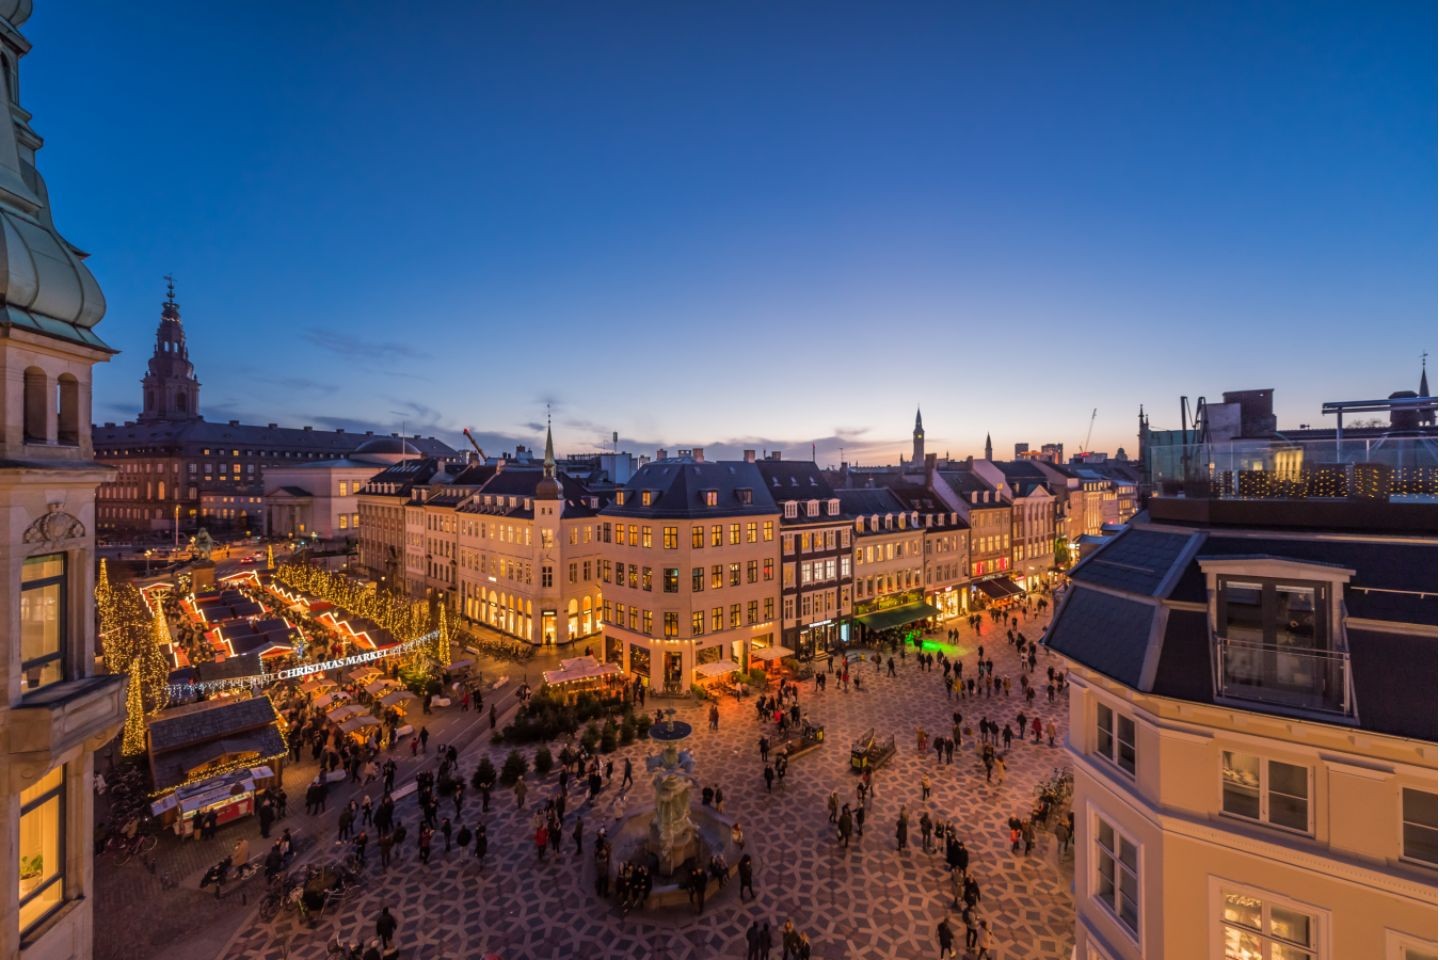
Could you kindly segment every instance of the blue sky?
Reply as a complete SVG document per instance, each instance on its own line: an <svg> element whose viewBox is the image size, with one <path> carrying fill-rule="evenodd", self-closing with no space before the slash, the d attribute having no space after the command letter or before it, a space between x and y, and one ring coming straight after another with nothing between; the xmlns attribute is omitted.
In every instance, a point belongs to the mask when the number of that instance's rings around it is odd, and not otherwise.
<svg viewBox="0 0 1440 960"><path fill-rule="evenodd" d="M209 418L401 428L447 436L470 424L493 444L536 441L551 402L561 451L591 448L617 430L629 448L758 446L828 460L893 461L921 404L934 451L977 455L988 430L1002 452L1018 440L1078 447L1096 407L1095 449L1134 448L1135 410L1144 402L1156 427L1176 426L1178 396L1274 386L1281 425L1319 421L1319 403L1412 388L1436 333L1436 7L1419 3L797 3L310 2L282 4L46 2L24 28L35 48L22 64L21 98L47 145L40 158L61 232L86 251L111 304L99 333L124 352L96 374L96 420L133 418L167 272L174 272Z"/></svg>

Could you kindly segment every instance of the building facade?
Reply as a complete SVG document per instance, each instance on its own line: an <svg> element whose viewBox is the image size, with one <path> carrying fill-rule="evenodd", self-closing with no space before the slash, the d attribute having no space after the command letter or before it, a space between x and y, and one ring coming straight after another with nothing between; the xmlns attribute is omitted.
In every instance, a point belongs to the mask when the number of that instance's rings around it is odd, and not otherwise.
<svg viewBox="0 0 1440 960"><path fill-rule="evenodd" d="M119 676L95 676L94 587L95 490L115 472L95 460L90 427L92 367L115 353L93 331L105 313L105 300L78 251L55 232L44 183L34 165L41 142L17 98L19 65L30 46L18 31L30 13L29 2L0 4L0 95L8 109L0 128L0 228L5 236L0 261L4 307L0 322L0 504L6 521L0 543L0 595L3 693L0 702L0 892L0 959L85 960L93 955L93 754L115 736L123 721L125 683Z"/></svg>
<svg viewBox="0 0 1440 960"><path fill-rule="evenodd" d="M1433 497L1427 505L1152 498L1150 521L1120 532L1077 567L1048 641L1072 668L1069 747L1075 767L1077 954L1106 960L1367 957L1402 960L1436 958L1436 547Z"/></svg>
<svg viewBox="0 0 1440 960"><path fill-rule="evenodd" d="M747 668L753 650L775 646L779 638L779 509L754 461L705 461L700 451L682 451L678 457L664 457L642 466L601 513L600 570L606 657L639 681L657 689L684 691L697 679L696 668L724 662Z"/></svg>
<svg viewBox="0 0 1440 960"><path fill-rule="evenodd" d="M780 643L801 659L809 659L841 648L851 640L853 575L851 551L853 523L841 509L839 499L813 461L781 461L776 453L756 464L780 512Z"/></svg>

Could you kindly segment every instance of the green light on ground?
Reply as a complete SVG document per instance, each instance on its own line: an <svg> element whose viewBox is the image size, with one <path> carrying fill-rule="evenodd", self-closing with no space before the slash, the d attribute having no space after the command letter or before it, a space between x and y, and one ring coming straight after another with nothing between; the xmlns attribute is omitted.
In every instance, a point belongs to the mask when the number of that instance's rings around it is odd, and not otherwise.
<svg viewBox="0 0 1440 960"><path fill-rule="evenodd" d="M962 646L944 643L934 639L927 639L922 642L921 649L929 653L943 653L949 658L955 658L968 654L971 650Z"/></svg>

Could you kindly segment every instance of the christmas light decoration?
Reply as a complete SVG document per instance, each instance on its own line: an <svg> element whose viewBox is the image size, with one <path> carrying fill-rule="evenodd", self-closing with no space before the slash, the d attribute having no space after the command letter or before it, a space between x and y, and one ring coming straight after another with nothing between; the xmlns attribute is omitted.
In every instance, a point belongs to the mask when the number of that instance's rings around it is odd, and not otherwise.
<svg viewBox="0 0 1440 960"><path fill-rule="evenodd" d="M453 660L446 608L442 603L439 608L436 636L435 656L442 669L448 669Z"/></svg>
<svg viewBox="0 0 1440 960"><path fill-rule="evenodd" d="M136 657L133 663L127 693L126 716L123 730L122 747L122 754L126 756L136 756L146 752L146 732L143 696L138 679L141 669L140 657Z"/></svg>
<svg viewBox="0 0 1440 960"><path fill-rule="evenodd" d="M169 703L168 676L170 666L168 658L162 650L162 642L168 642L168 626L151 617L139 590L129 583L112 589L108 614L102 611L102 622L108 622L109 629L104 634L103 656L107 669L112 673L130 673L132 688L138 689L147 713L158 712ZM161 641L162 631L167 640Z"/></svg>
<svg viewBox="0 0 1440 960"><path fill-rule="evenodd" d="M273 544L267 546L267 550L266 569L273 572L276 568Z"/></svg>

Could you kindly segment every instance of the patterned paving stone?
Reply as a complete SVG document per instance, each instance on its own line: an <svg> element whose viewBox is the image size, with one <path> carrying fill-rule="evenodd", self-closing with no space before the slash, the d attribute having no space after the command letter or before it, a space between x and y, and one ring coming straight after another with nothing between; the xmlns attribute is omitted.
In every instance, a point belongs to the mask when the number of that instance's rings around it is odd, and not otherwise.
<svg viewBox="0 0 1440 960"><path fill-rule="evenodd" d="M517 811L512 796L497 793L486 822L491 852L484 867L457 851L420 866L412 845L388 871L372 863L366 890L308 929L287 914L268 925L251 916L225 947L222 957L320 960L332 936L358 940L373 935L374 916L387 904L399 919L403 958L479 957L492 950L506 959L559 957L616 958L744 957L744 931L753 918L768 919L777 930L788 917L811 935L814 957L884 959L935 956L934 927L947 913L963 938L938 854L922 853L917 822L922 809L956 822L971 852L971 869L982 885L982 913L994 925L1004 959L1068 957L1074 937L1069 858L1058 859L1054 838L1045 834L1029 858L1010 854L1005 818L1029 811L1037 784L1067 764L1062 747L1018 743L1010 752L1006 782L988 784L976 753L957 750L954 765L937 765L934 753L917 754L913 729L949 730L951 710L959 709L972 726L982 716L1011 721L1025 704L1021 696L946 701L940 671L921 673L910 658L892 679L863 666L864 693L802 689L801 706L828 729L823 748L793 762L783 787L766 794L756 743L761 732L752 704L722 703L720 731L710 732L701 705L680 705L678 715L697 730L689 741L701 782L725 786L726 812L738 816L756 862L757 901L740 904L735 883L707 901L703 917L684 909L624 917L594 896L588 869L589 837L613 813L617 783L603 791L598 809L589 808L573 785L562 855L536 863L526 811ZM865 834L848 852L839 849L827 817L826 798L832 788L853 804L855 779L849 770L849 743L870 726L897 737L898 755L876 775L876 794L869 806ZM1015 654L988 621L979 640L966 628L961 650L967 676L973 674L978 641L996 661L996 672L1018 678ZM642 765L650 744L637 744L616 754L617 772L628 755L637 767L636 801L652 793ZM462 763L469 771L485 751L498 763L506 751L482 738L466 749ZM895 851L895 821L902 803L911 817L910 851ZM1065 703L1046 704L1042 695L1030 711L1056 723L1064 737ZM568 828L577 813L585 817L586 854L575 858ZM554 774L543 784L531 782L528 800L532 807L556 790ZM919 782L926 771L933 781L934 797L922 805ZM478 796L466 803L466 821L480 821ZM401 818L414 825L414 800L400 803ZM1041 632L1033 617L1021 629L1032 638Z"/></svg>

